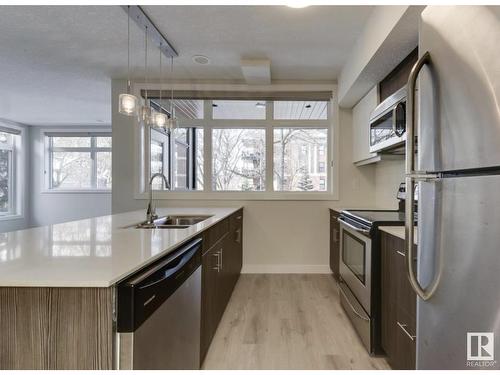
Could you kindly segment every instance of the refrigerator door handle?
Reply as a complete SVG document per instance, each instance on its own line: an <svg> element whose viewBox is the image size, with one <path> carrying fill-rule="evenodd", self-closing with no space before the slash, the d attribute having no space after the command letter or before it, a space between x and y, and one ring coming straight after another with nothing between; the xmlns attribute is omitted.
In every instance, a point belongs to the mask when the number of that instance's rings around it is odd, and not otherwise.
<svg viewBox="0 0 500 375"><path fill-rule="evenodd" d="M408 115L406 119L406 129L407 133L406 146L406 176L405 180L406 186L405 219L405 232L406 264L407 272L410 283L412 287L419 297L424 301L430 299L435 292L439 283L440 276L439 271L427 288L423 288L420 284L415 274L413 266L414 226L414 181L431 180L440 177L437 175L428 175L424 172L415 170L415 117L416 113L415 106L415 88L418 76L424 65L432 63L429 52L425 52L419 59L413 67L409 76L407 88L408 102L407 100L408 111Z"/></svg>

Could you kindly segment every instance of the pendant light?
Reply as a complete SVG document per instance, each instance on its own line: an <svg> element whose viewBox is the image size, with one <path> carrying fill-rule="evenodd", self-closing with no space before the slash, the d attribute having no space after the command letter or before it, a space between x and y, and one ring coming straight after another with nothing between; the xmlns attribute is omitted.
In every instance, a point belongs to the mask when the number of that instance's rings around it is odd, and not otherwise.
<svg viewBox="0 0 500 375"><path fill-rule="evenodd" d="M171 75L171 88L170 109L170 116L166 124L167 129L168 128L173 129L178 126L177 125L177 119L175 115L174 93L173 83L173 55L171 58L171 67L170 71Z"/></svg>
<svg viewBox="0 0 500 375"><path fill-rule="evenodd" d="M162 72L162 55L163 53L161 47L162 49L162 43L160 43L160 48L159 50L160 54L159 58L160 78L160 83L159 104L159 111L155 112L153 115L153 122L154 126L161 128L165 128L168 119L166 115L163 113L162 106Z"/></svg>
<svg viewBox="0 0 500 375"><path fill-rule="evenodd" d="M127 63L127 94L119 94L119 113L129 116L137 116L138 108L138 100L136 96L131 94L130 91L131 84L130 81L130 13L130 7L129 5L127 10L128 16L127 33L127 56L128 54Z"/></svg>
<svg viewBox="0 0 500 375"><path fill-rule="evenodd" d="M139 121L142 121L146 125L151 124L151 117L152 113L151 112L151 108L148 104L148 92L147 85L148 71L147 72L148 65L148 59L147 61L148 53L148 29L146 25L145 30L145 96L144 103L140 111Z"/></svg>

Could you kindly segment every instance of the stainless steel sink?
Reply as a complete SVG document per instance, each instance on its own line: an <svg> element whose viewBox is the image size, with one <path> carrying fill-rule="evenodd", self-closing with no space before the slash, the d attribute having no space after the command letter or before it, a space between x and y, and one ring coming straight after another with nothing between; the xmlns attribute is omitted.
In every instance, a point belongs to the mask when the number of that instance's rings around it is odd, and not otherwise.
<svg viewBox="0 0 500 375"><path fill-rule="evenodd" d="M135 228L140 229L184 229L212 217L212 215L171 215L169 216L164 216L157 219L152 223L143 222L136 225L135 224Z"/></svg>

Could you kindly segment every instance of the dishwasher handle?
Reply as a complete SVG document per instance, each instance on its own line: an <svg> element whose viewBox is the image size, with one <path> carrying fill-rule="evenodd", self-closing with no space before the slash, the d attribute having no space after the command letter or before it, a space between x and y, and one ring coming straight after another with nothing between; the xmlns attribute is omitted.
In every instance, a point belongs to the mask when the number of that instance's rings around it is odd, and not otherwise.
<svg viewBox="0 0 500 375"><path fill-rule="evenodd" d="M198 250L198 248L194 248L183 255L181 259L176 262L177 264L174 266L165 270L162 276L158 279L150 281L146 284L137 286L141 289L146 289L157 285L167 280L178 271L190 260L191 260Z"/></svg>

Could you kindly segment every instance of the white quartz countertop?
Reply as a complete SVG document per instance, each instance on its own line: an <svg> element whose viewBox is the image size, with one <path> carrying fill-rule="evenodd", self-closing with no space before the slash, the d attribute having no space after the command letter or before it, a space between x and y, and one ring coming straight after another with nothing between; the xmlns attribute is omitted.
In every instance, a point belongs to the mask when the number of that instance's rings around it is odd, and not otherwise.
<svg viewBox="0 0 500 375"><path fill-rule="evenodd" d="M379 229L380 230L385 232L402 239L404 240L405 238L405 227L403 226L380 226ZM417 235L418 231L416 225L414 228L414 242L415 246L418 242L417 241Z"/></svg>
<svg viewBox="0 0 500 375"><path fill-rule="evenodd" d="M14 286L21 287L109 287L137 270L172 251L178 246L241 208L157 208L158 216L182 214L195 215L214 215L208 219L185 229L137 229L133 227L124 228L145 220L145 210L136 211L81 220L5 233L0 233L0 287Z"/></svg>

